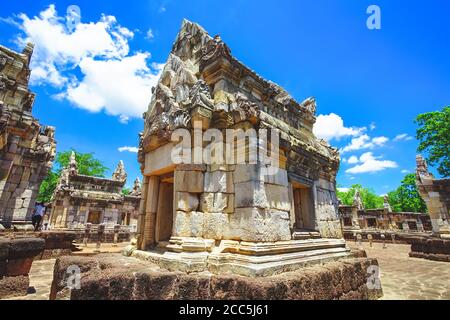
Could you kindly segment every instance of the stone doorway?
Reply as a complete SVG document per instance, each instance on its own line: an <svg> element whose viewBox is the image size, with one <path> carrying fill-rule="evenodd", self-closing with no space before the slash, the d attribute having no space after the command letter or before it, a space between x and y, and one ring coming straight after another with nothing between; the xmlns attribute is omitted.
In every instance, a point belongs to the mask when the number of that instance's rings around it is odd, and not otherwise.
<svg viewBox="0 0 450 320"><path fill-rule="evenodd" d="M376 218L367 218L367 227L370 228L376 228L378 227L377 220Z"/></svg>
<svg viewBox="0 0 450 320"><path fill-rule="evenodd" d="M160 177L157 210L156 217L155 236L155 240L157 244L166 243L169 241L172 235L173 224L174 214L174 183L173 172L168 174L167 174Z"/></svg>
<svg viewBox="0 0 450 320"><path fill-rule="evenodd" d="M315 213L314 209L313 196L311 187L297 183L293 183L293 201L295 217L295 229L298 231L315 231Z"/></svg>
<svg viewBox="0 0 450 320"><path fill-rule="evenodd" d="M409 229L414 231L418 231L418 229L417 222L415 221L408 221L407 224L408 222Z"/></svg>
<svg viewBox="0 0 450 320"><path fill-rule="evenodd" d="M100 224L100 221L101 211L90 211L88 217L87 223L92 223L90 224L96 225Z"/></svg>

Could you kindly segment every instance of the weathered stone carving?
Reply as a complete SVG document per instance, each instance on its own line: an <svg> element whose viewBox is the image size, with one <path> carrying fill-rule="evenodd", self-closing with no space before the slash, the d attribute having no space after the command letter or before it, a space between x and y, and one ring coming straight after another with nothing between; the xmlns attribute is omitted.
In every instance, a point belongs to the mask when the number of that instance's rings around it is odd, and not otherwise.
<svg viewBox="0 0 450 320"><path fill-rule="evenodd" d="M32 112L35 96L28 88L29 74L30 76L29 64L33 50L33 44L28 44L21 54L0 46L0 173L0 222L8 226L12 224L19 226L31 222L31 216L41 183L50 169L55 155L54 127L41 127L37 119L32 116Z"/></svg>
<svg viewBox="0 0 450 320"><path fill-rule="evenodd" d="M309 249L314 250L312 243L324 248L317 256L342 257L347 256L338 215L335 180L339 164L339 153L325 142L317 139L311 131L315 122L316 103L313 97L300 104L279 86L262 78L231 55L231 51L218 35L212 39L201 26L185 20L173 46L145 116L145 127L141 137L138 157L144 177L138 232L138 248L146 250L160 245L169 251L162 256L154 256L165 266L202 270L208 268L217 272L228 271L240 273L282 272L286 265L300 266ZM212 129L217 133L230 129L249 130L270 129L279 134L280 146L276 175L265 174L266 163L261 160L251 164L173 164L171 158L174 143L170 136L176 128L183 128L192 133L196 121L201 121L203 130ZM245 156L249 149L236 150ZM177 254L189 252L189 258Z"/></svg>
<svg viewBox="0 0 450 320"><path fill-rule="evenodd" d="M355 195L353 199L353 205L359 210L364 210L364 207L363 202L361 198L359 190L356 190Z"/></svg>
<svg viewBox="0 0 450 320"><path fill-rule="evenodd" d="M416 158L417 165L416 174L416 182L418 189L420 195L425 202L427 206L433 227L434 234L443 238L450 238L450 179L436 179L428 170L428 166L424 158L420 154Z"/></svg>
<svg viewBox="0 0 450 320"><path fill-rule="evenodd" d="M133 188L129 195L139 197L141 196L141 182L139 178L136 178L136 180L134 182Z"/></svg>
<svg viewBox="0 0 450 320"><path fill-rule="evenodd" d="M112 176L112 179L118 181L124 181L124 183L127 179L127 174L125 170L123 161L121 160L116 168L116 169Z"/></svg>

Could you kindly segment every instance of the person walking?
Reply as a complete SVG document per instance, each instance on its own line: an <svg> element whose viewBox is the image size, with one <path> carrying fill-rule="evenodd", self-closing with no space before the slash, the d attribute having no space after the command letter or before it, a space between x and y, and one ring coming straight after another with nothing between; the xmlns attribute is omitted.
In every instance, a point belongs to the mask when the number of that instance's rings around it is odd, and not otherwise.
<svg viewBox="0 0 450 320"><path fill-rule="evenodd" d="M33 212L32 218L32 222L34 229L35 232L39 231L40 226L44 215L45 215L46 208L45 207L42 202L37 202L35 208Z"/></svg>

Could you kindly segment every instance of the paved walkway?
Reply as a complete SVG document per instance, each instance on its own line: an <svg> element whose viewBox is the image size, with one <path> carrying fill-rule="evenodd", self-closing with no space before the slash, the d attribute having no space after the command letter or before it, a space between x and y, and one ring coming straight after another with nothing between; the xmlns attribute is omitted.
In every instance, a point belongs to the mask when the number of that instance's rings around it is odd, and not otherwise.
<svg viewBox="0 0 450 320"><path fill-rule="evenodd" d="M450 263L430 261L422 259L410 258L408 255L411 247L407 245L391 244L385 249L382 248L382 244L374 243L371 249L368 243L363 243L363 249L365 249L369 257L377 258L380 266L383 291L385 300L415 300L438 299L450 300ZM48 300L53 276L53 271L55 260L36 261L33 264L30 273L30 292L27 296L13 299L17 300ZM121 250L122 244L118 247L103 246L101 252L117 252ZM77 254L94 254L95 245L88 245L90 247ZM353 242L349 242L349 245L354 248L358 246Z"/></svg>
<svg viewBox="0 0 450 320"><path fill-rule="evenodd" d="M388 244L386 249L379 243L374 243L371 249L368 243L363 243L363 249L366 250L368 257L377 258L380 266L381 279L384 295L384 300L450 300L450 263L433 261L409 257L410 245L392 244ZM354 248L358 246L353 242L349 242L349 245Z"/></svg>
<svg viewBox="0 0 450 320"><path fill-rule="evenodd" d="M29 292L27 296L13 298L7 300L49 300L53 275L54 265L57 259L49 259L51 260L34 261L29 274L30 282ZM108 244L103 244L100 249L100 253L119 253L129 243L122 243L115 246ZM88 247L83 247L82 245L78 246L83 249L82 251L74 252L73 255L93 255L97 254L95 244L88 244Z"/></svg>

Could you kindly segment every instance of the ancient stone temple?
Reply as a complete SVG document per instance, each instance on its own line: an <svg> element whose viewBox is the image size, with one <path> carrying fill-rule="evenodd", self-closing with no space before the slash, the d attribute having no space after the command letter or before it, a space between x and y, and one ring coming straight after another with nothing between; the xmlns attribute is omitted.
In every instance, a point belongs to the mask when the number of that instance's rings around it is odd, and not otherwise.
<svg viewBox="0 0 450 320"><path fill-rule="evenodd" d="M422 258L446 262L450 262L450 179L437 179L429 172L427 164L424 158L420 154L416 158L417 167L416 170L416 184L420 195L426 203L431 220L433 234L429 236L416 237L410 241L411 245L411 251L409 255L416 258Z"/></svg>
<svg viewBox="0 0 450 320"><path fill-rule="evenodd" d="M12 224L19 226L31 222L31 218L40 185L51 167L55 152L54 127L42 127L37 120L31 115L35 97L28 87L30 72L29 65L33 50L33 44L27 44L22 53L17 53L0 45L0 223L8 227Z"/></svg>
<svg viewBox="0 0 450 320"><path fill-rule="evenodd" d="M393 212L387 197L385 195L383 208L373 209L365 209L363 205L362 200L358 191L356 191L352 206L342 205L339 206L339 213L344 232L346 238L352 237L356 233L361 233L362 230L367 231L382 231L421 232L431 231L431 224L430 217L427 213L407 212Z"/></svg>
<svg viewBox="0 0 450 320"><path fill-rule="evenodd" d="M430 215L434 234L444 237L450 238L450 179L435 179L433 175L428 171L428 167L426 162L422 156L418 155L416 159L417 164L416 175L416 182L420 196L422 197L426 204Z"/></svg>
<svg viewBox="0 0 450 320"><path fill-rule="evenodd" d="M127 179L127 175L122 161L120 161L111 179L108 179L83 175L78 173L78 165L75 157L75 153L72 153L69 164L62 172L60 180L53 196L52 209L49 221L51 228L65 228L74 229L83 228L88 222L94 225L105 224L109 227L114 227L114 225L132 226L136 227L137 223L137 217L140 200L140 182L138 178L135 182L133 189L129 195L124 195L122 191Z"/></svg>
<svg viewBox="0 0 450 320"><path fill-rule="evenodd" d="M338 215L335 180L339 164L339 153L323 141L316 138L312 131L316 118L316 102L312 97L299 104L281 87L262 78L231 55L229 47L217 36L213 38L200 26L185 20L175 42L145 115L145 126L140 145L139 158L144 179L138 229L139 236L135 256L151 259L170 269L193 271L231 272L248 275L267 275L297 268L306 264L348 256ZM203 147L219 158L227 151L234 153L233 161L207 161L197 149ZM251 134L256 136L259 149L277 161L268 163L265 157L251 158ZM264 140L270 135L270 141L263 148L259 143ZM245 162L235 161L243 154ZM182 159L173 160L180 154Z"/></svg>

